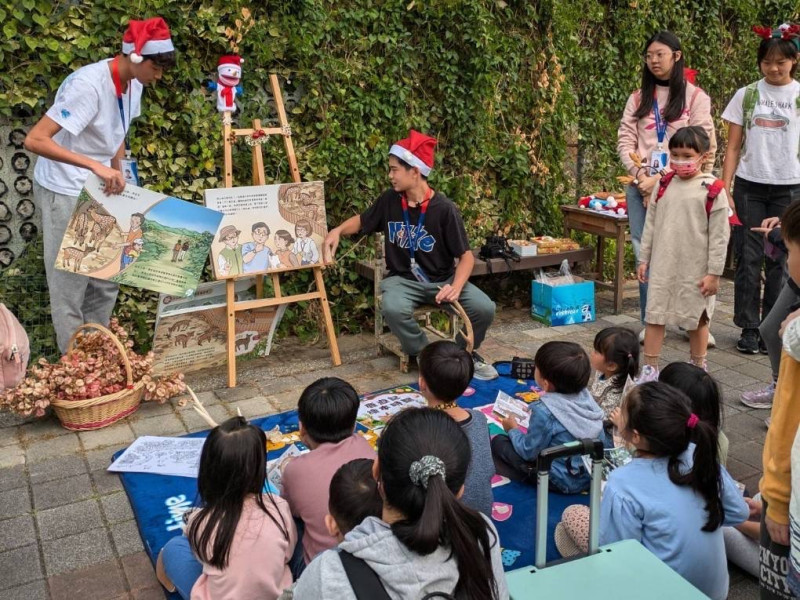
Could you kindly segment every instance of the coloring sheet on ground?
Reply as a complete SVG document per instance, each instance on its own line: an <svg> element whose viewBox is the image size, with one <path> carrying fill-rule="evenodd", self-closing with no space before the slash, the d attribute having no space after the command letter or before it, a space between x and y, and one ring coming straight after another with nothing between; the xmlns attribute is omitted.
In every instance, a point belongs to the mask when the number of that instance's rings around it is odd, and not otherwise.
<svg viewBox="0 0 800 600"><path fill-rule="evenodd" d="M135 472L196 478L198 473L200 458L205 438L186 438L147 436L143 436L136 439L117 460L110 465L107 470L114 472Z"/></svg>
<svg viewBox="0 0 800 600"><path fill-rule="evenodd" d="M413 407L423 407L427 406L425 399L418 391L408 386L401 386L380 393L364 396L359 406L357 419L359 423L372 430L380 430L393 415L406 408Z"/></svg>
<svg viewBox="0 0 800 600"><path fill-rule="evenodd" d="M267 480L277 489L282 492L282 474L286 466L291 459L297 456L307 453L308 449L301 450L297 445L293 444L278 458L267 462Z"/></svg>
<svg viewBox="0 0 800 600"><path fill-rule="evenodd" d="M128 184L120 195L105 195L102 181L96 175L90 175L81 192L61 244L55 268L135 287L178 296L191 296L197 287L213 240L223 216L220 212L202 206Z"/></svg>

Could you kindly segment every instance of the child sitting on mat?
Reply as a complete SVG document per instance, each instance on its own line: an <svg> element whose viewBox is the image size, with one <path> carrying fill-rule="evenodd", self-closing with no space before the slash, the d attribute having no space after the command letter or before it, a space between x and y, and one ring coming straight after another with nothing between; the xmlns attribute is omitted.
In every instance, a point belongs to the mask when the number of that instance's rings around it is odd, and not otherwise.
<svg viewBox="0 0 800 600"><path fill-rule="evenodd" d="M468 506L490 517L493 500L491 482L495 470L491 455L490 440L486 415L476 410L465 409L458 406L457 400L467 388L474 374L473 360L470 354L453 342L442 340L427 345L422 351L419 357L419 387L429 406L446 413L457 422L469 439L471 451L471 458L467 472L464 490L461 501Z"/></svg>
<svg viewBox="0 0 800 600"><path fill-rule="evenodd" d="M590 389L592 395L603 410L606 420L611 412L621 404L623 391L628 378L634 379L637 375L639 364L639 345L637 336L629 329L622 327L609 327L599 331L594 340L593 349L590 355L590 361L595 373Z"/></svg>
<svg viewBox="0 0 800 600"><path fill-rule="evenodd" d="M350 384L338 378L328 377L317 380L304 390L298 402L298 412L301 440L312 451L292 459L286 464L282 477L282 496L289 504L292 514L303 522L304 529L302 536L303 560L306 565L320 552L336 546L337 539L330 535L326 527L325 518L328 511L330 481L340 466L358 458L375 459L375 451L364 438L354 433L359 402L358 394ZM303 568L294 569L296 576Z"/></svg>
<svg viewBox="0 0 800 600"><path fill-rule="evenodd" d="M630 463L614 470L609 474L601 502L599 542L604 545L628 539L637 540L661 560L713 600L724 600L728 595L729 580L722 526L736 526L748 519L750 511L735 481L718 462L716 429L692 412L691 402L685 393L663 382L648 382L633 388L612 418L625 441L636 448L636 456ZM556 528L556 544L563 555L577 554L588 547L588 507L573 505L564 510L562 523Z"/></svg>
<svg viewBox="0 0 800 600"><path fill-rule="evenodd" d="M334 475L330 483L329 494L328 513L325 517L325 524L330 535L340 543L344 540L344 536L362 522L366 517L381 517L383 504L373 473L374 460L364 458L353 460L341 466Z"/></svg>
<svg viewBox="0 0 800 600"><path fill-rule="evenodd" d="M241 417L234 417L211 430L202 450L197 481L200 507L189 514L185 535L172 537L159 554L156 569L158 579L170 593L177 591L183 600L238 600L244 598L259 598L275 600L292 581L289 564L296 542L296 531L288 504L281 498L269 493L262 494L266 478L266 438L264 432Z"/></svg>
<svg viewBox="0 0 800 600"><path fill-rule="evenodd" d="M586 388L592 371L587 354L577 343L555 341L544 344L535 355L535 381L544 392L538 401L529 405L531 410L527 433L522 432L515 417L509 416L502 420L502 424L508 435L496 435L491 443L492 453L499 473L526 483L535 484L536 478L535 462L540 451L564 443L586 438L603 438L603 412ZM550 470L550 483L554 489L563 493L579 493L589 488L590 476L584 467L580 457L569 457L555 460Z"/></svg>

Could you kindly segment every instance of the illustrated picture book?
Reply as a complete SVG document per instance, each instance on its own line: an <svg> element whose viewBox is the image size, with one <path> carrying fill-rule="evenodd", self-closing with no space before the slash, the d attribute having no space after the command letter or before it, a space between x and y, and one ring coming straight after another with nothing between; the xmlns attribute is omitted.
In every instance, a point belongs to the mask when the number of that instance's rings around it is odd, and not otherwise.
<svg viewBox="0 0 800 600"><path fill-rule="evenodd" d="M205 190L205 205L224 214L220 228L211 245L212 265L216 279L221 279L254 273L285 270L322 264L322 243L327 233L324 191L324 183L311 182L213 189Z"/></svg>
<svg viewBox="0 0 800 600"><path fill-rule="evenodd" d="M153 346L154 356L153 372L157 375L179 372L186 373L227 364L227 336L226 283L221 281L200 284L191 299L162 294L159 301ZM287 305L281 305L247 310L236 313L235 355L239 357L252 356L266 356L270 352L274 334ZM250 278L235 282L235 297L237 301L256 299L255 281Z"/></svg>
<svg viewBox="0 0 800 600"><path fill-rule="evenodd" d="M223 216L220 212L205 207L128 184L120 195L106 195L103 189L104 183L92 173L84 185L62 241L55 267L67 271L131 286L178 296L191 296L197 287L211 246Z"/></svg>
<svg viewBox="0 0 800 600"><path fill-rule="evenodd" d="M357 415L357 421L368 429L380 432L392 416L405 408L414 407L424 407L428 405L420 392L408 386L399 386L399 387L364 396L360 403Z"/></svg>

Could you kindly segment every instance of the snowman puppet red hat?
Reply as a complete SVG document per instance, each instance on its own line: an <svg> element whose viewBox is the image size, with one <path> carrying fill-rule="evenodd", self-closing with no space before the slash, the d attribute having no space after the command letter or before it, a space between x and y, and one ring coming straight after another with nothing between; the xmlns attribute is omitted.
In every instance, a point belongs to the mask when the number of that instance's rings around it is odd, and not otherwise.
<svg viewBox="0 0 800 600"><path fill-rule="evenodd" d="M220 82L226 85L237 85L242 73L242 65L244 61L239 55L224 55L219 59L217 69Z"/></svg>
<svg viewBox="0 0 800 600"><path fill-rule="evenodd" d="M133 63L141 63L145 55L173 52L174 48L167 23L160 17L153 17L142 21L136 20L130 21L123 37L122 52L129 55L130 59Z"/></svg>
<svg viewBox="0 0 800 600"><path fill-rule="evenodd" d="M410 130L408 137L397 142L390 148L389 154L395 156L411 166L419 169L421 175L428 177L433 167L434 161L434 148L438 142L435 138L428 136L414 130Z"/></svg>

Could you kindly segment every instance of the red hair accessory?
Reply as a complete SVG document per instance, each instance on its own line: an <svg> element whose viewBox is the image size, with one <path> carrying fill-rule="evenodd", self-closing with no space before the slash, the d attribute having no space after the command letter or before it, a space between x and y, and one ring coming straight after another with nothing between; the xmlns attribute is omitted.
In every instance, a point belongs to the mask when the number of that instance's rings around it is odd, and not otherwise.
<svg viewBox="0 0 800 600"><path fill-rule="evenodd" d="M684 76L684 79L690 83L695 84L696 77L698 73L697 69L684 68L683 72Z"/></svg>
<svg viewBox="0 0 800 600"><path fill-rule="evenodd" d="M755 34L764 39L771 39L773 36L773 31L771 27L765 26L753 26L752 30Z"/></svg>
<svg viewBox="0 0 800 600"><path fill-rule="evenodd" d="M690 416L687 421L687 427L690 429L694 429L700 419L699 418L695 413L691 413Z"/></svg>

